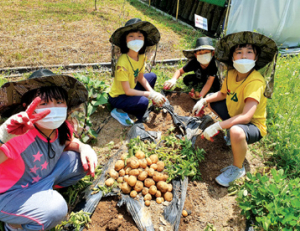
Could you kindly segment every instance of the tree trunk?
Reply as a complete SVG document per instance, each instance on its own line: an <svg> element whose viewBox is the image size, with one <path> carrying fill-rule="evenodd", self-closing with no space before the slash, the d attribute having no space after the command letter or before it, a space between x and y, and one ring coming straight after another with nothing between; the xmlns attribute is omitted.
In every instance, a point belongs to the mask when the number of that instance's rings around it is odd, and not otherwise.
<svg viewBox="0 0 300 231"><path fill-rule="evenodd" d="M214 16L214 10L216 7L216 5L210 4L209 9L208 7L207 19L208 27L208 31L211 31L211 28L212 20Z"/></svg>
<svg viewBox="0 0 300 231"><path fill-rule="evenodd" d="M204 2L200 15L201 16L205 18L207 18L208 13L210 5L209 3Z"/></svg>
<svg viewBox="0 0 300 231"><path fill-rule="evenodd" d="M178 16L182 17L183 12L185 8L186 2L189 0L180 0L179 3L179 5Z"/></svg>
<svg viewBox="0 0 300 231"><path fill-rule="evenodd" d="M195 2L195 0L186 0L186 5L185 3L184 9L182 13L182 18L184 19L188 19L190 15L192 9Z"/></svg>
<svg viewBox="0 0 300 231"><path fill-rule="evenodd" d="M172 14L172 9L174 8L172 8L174 0L168 0L166 8L166 12L170 14Z"/></svg>
<svg viewBox="0 0 300 231"><path fill-rule="evenodd" d="M222 8L220 6L216 6L215 10L214 11L213 17L211 25L211 31L215 32L217 29L218 23L220 19Z"/></svg>
<svg viewBox="0 0 300 231"><path fill-rule="evenodd" d="M194 15L198 6L199 2L199 0L195 0L195 2L194 3L188 19L188 20L193 22L194 20Z"/></svg>
<svg viewBox="0 0 300 231"><path fill-rule="evenodd" d="M226 15L227 10L228 9L224 7L223 10L223 11L220 18L217 29L216 33L219 35L222 33L224 20Z"/></svg>

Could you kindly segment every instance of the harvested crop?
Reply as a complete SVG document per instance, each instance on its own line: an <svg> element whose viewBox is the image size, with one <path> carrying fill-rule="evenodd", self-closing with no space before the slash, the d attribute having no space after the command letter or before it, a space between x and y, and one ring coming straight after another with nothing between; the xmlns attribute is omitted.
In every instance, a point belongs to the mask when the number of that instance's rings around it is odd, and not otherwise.
<svg viewBox="0 0 300 231"><path fill-rule="evenodd" d="M129 175L125 175L123 178L124 181L128 183Z"/></svg>
<svg viewBox="0 0 300 231"><path fill-rule="evenodd" d="M106 180L105 183L106 186L110 187L114 184L115 180L116 179L110 178Z"/></svg>
<svg viewBox="0 0 300 231"><path fill-rule="evenodd" d="M149 188L145 187L144 187L142 191L142 193L144 196L149 193Z"/></svg>
<svg viewBox="0 0 300 231"><path fill-rule="evenodd" d="M182 214L185 218L186 216L187 218L188 214L186 210L184 210L183 209Z"/></svg>
<svg viewBox="0 0 300 231"><path fill-rule="evenodd" d="M135 157L138 157L136 158L141 159L145 158L145 153L143 151L139 150L137 152L136 150Z"/></svg>
<svg viewBox="0 0 300 231"><path fill-rule="evenodd" d="M171 202L173 198L173 194L171 192L167 192L164 194L164 198L165 200L170 202L170 200Z"/></svg>
<svg viewBox="0 0 300 231"><path fill-rule="evenodd" d="M124 168L125 165L123 160L117 160L115 166L115 170L118 171Z"/></svg>
<svg viewBox="0 0 300 231"><path fill-rule="evenodd" d="M144 187L144 185L142 181L137 181L134 187L134 190L138 192L142 191Z"/></svg>
<svg viewBox="0 0 300 231"><path fill-rule="evenodd" d="M162 195L162 194L158 189L155 195L155 197L161 197Z"/></svg>
<svg viewBox="0 0 300 231"><path fill-rule="evenodd" d="M135 159L132 159L130 162L130 166L132 169L136 169L139 168L140 162L139 164L139 160Z"/></svg>
<svg viewBox="0 0 300 231"><path fill-rule="evenodd" d="M163 178L164 180L163 174L159 173L160 172L155 172L153 176L153 180L156 182L163 181Z"/></svg>
<svg viewBox="0 0 300 231"><path fill-rule="evenodd" d="M119 173L113 169L110 169L109 173L110 177L114 179L118 179L119 175Z"/></svg>
<svg viewBox="0 0 300 231"><path fill-rule="evenodd" d="M136 176L129 176L128 183L131 187L135 186L135 185L137 181L137 180Z"/></svg>
<svg viewBox="0 0 300 231"><path fill-rule="evenodd" d="M167 181L168 177L168 175L167 174L163 174L163 181Z"/></svg>
<svg viewBox="0 0 300 231"><path fill-rule="evenodd" d="M141 172L138 176L138 180L143 181L147 178L148 174L146 171Z"/></svg>
<svg viewBox="0 0 300 231"><path fill-rule="evenodd" d="M140 174L138 169L133 169L129 171L129 175L132 176L138 176Z"/></svg>
<svg viewBox="0 0 300 231"><path fill-rule="evenodd" d="M158 161L157 164L157 169L155 169L159 172L163 171L165 166L163 161Z"/></svg>
<svg viewBox="0 0 300 231"><path fill-rule="evenodd" d="M138 167L139 174L144 171L144 169L140 167L139 169Z"/></svg>
<svg viewBox="0 0 300 231"><path fill-rule="evenodd" d="M145 203L146 206L150 206L150 200L146 200Z"/></svg>
<svg viewBox="0 0 300 231"><path fill-rule="evenodd" d="M133 189L130 193L130 195L133 199L134 198L137 196L137 192L134 190Z"/></svg>
<svg viewBox="0 0 300 231"><path fill-rule="evenodd" d="M150 158L146 158L147 164L149 167L152 163L152 160Z"/></svg>
<svg viewBox="0 0 300 231"><path fill-rule="evenodd" d="M155 170L157 170L157 164L153 164L149 167Z"/></svg>
<svg viewBox="0 0 300 231"><path fill-rule="evenodd" d="M149 192L151 195L155 195L157 191L157 187L154 185L153 185L149 188Z"/></svg>
<svg viewBox="0 0 300 231"><path fill-rule="evenodd" d="M131 168L127 166L125 169L125 174L128 175L129 175L129 173L132 169Z"/></svg>
<svg viewBox="0 0 300 231"><path fill-rule="evenodd" d="M128 153L125 153L121 155L121 160L123 160L123 161L128 157Z"/></svg>
<svg viewBox="0 0 300 231"><path fill-rule="evenodd" d="M171 183L166 185L168 186L168 192L172 192L173 187Z"/></svg>
<svg viewBox="0 0 300 231"><path fill-rule="evenodd" d="M131 192L131 187L127 184L129 183L126 182L122 183L122 185L120 187L123 193L127 194Z"/></svg>
<svg viewBox="0 0 300 231"><path fill-rule="evenodd" d="M147 166L147 162L145 158L144 159L140 159L139 161L140 165L141 168L145 169Z"/></svg>
<svg viewBox="0 0 300 231"><path fill-rule="evenodd" d="M144 185L149 188L153 185L155 185L155 184L154 180L150 178L146 178L144 182Z"/></svg>
<svg viewBox="0 0 300 231"><path fill-rule="evenodd" d="M149 193L145 195L144 198L145 201L148 200L150 201L152 198L151 193L150 195Z"/></svg>
<svg viewBox="0 0 300 231"><path fill-rule="evenodd" d="M160 204L165 200L161 197L157 197L156 200L157 203Z"/></svg>
<svg viewBox="0 0 300 231"><path fill-rule="evenodd" d="M122 177L125 175L125 170L123 169L122 168L119 172L119 176Z"/></svg>
<svg viewBox="0 0 300 231"><path fill-rule="evenodd" d="M168 187L167 183L163 181L159 181L157 184L157 186L158 190L159 190L163 193L167 192L168 191Z"/></svg>
<svg viewBox="0 0 300 231"><path fill-rule="evenodd" d="M124 181L123 177L119 177L117 180L118 183L123 183Z"/></svg>
<svg viewBox="0 0 300 231"><path fill-rule="evenodd" d="M148 176L151 177L153 177L155 172L156 171L152 168L149 168L148 172Z"/></svg>
<svg viewBox="0 0 300 231"><path fill-rule="evenodd" d="M149 158L151 159L152 163L152 164L156 164L158 161L158 155L154 154L152 156L151 154Z"/></svg>

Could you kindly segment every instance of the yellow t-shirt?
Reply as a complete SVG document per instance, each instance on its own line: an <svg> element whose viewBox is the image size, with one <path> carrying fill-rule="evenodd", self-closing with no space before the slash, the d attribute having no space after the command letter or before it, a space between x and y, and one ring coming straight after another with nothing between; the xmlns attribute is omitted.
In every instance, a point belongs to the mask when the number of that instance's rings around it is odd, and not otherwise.
<svg viewBox="0 0 300 231"><path fill-rule="evenodd" d="M260 73L255 70L244 80L237 82L236 79L237 75L237 71L234 69L229 71L228 70L228 74L223 83L221 90L222 93L227 94L226 99L226 103L229 115L232 117L238 115L242 113L245 105L245 101L247 98L251 98L255 99L258 103L257 108L250 122L257 126L260 131L261 135L264 136L267 134L266 119L266 109L267 99L264 95L266 85L263 77Z"/></svg>
<svg viewBox="0 0 300 231"><path fill-rule="evenodd" d="M137 61L134 60L125 54L122 54L119 58L116 65L115 72L115 76L109 95L114 98L125 93L122 86L121 82L124 81L128 81L130 86L130 88L134 89L137 83L134 73L138 74L139 73L144 73L145 71L145 55L143 54L139 55L139 60Z"/></svg>

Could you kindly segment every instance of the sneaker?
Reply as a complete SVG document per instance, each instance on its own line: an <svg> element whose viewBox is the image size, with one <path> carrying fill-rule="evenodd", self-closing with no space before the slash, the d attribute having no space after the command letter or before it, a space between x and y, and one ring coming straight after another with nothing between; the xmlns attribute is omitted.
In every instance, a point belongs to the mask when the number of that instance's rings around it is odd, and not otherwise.
<svg viewBox="0 0 300 231"><path fill-rule="evenodd" d="M226 135L224 137L225 142L227 146L231 146L230 133L229 129L226 129Z"/></svg>
<svg viewBox="0 0 300 231"><path fill-rule="evenodd" d="M111 111L111 116L114 118L123 125L126 126L130 126L134 124L134 123L130 118L127 113L123 112L118 112L116 108Z"/></svg>
<svg viewBox="0 0 300 231"><path fill-rule="evenodd" d="M227 167L226 167L221 170L222 173L215 179L217 183L225 187L229 187L229 183L239 178L244 176L246 172L244 166L241 169L235 166L231 165Z"/></svg>

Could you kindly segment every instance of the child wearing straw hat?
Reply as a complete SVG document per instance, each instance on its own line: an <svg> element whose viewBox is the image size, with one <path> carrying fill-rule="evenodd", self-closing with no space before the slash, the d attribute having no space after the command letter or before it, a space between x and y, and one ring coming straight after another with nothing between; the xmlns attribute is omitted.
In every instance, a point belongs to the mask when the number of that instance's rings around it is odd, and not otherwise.
<svg viewBox="0 0 300 231"><path fill-rule="evenodd" d="M131 114L137 117L138 121L141 121L148 107L149 99L153 101L156 105L161 106L167 99L161 94L153 90L157 78L154 73L145 73L145 60L146 62L145 50L147 46L152 46L158 43L160 39L160 34L157 28L149 22L137 18L133 18L126 22L124 27L119 28L111 35L110 42L119 47L120 47L122 55L118 59L115 70L115 76L109 95L108 101L114 108L110 114L123 125L126 126L130 126L133 122L129 117L127 113Z"/></svg>
<svg viewBox="0 0 300 231"><path fill-rule="evenodd" d="M73 137L72 128L66 119L68 109L87 101L88 93L83 84L74 78L64 75L57 75L46 69L35 71L28 79L22 81L5 83L0 89L0 116L5 113L23 108L20 112L9 117L0 127L0 221L5 222L6 231L19 230L49 230L61 222L67 216L68 206L64 199L53 187L60 188L69 186L74 184L87 174L94 176L97 159L97 155L90 146L82 143Z"/></svg>
<svg viewBox="0 0 300 231"><path fill-rule="evenodd" d="M165 90L169 90L175 86L177 81L182 74L193 71L195 73L186 75L183 79L183 83L187 86L191 86L195 89L200 83L202 87L199 98L205 97L208 92L216 92L220 90L220 83L218 77L218 70L216 66L214 57L215 51L211 38L207 37L201 37L196 40L196 48L188 50L183 50L183 54L190 60L185 66L176 71L171 79L166 81L163 86Z"/></svg>
<svg viewBox="0 0 300 231"><path fill-rule="evenodd" d="M277 54L277 47L275 42L271 39L261 34L247 31L230 34L221 39L216 46L216 56L219 61L226 63L230 67L234 69L229 70L220 91L216 93L198 101L193 109L193 113L199 114L207 104L212 111L223 120L214 124L205 129L202 137L212 141L214 136L218 134L220 130L225 129L229 130L229 133L233 155L233 164L222 169L220 175L216 177L216 182L223 186L228 187L229 183L245 175L245 169L243 165L245 158L247 149L247 145L258 141L267 134L266 119L266 108L267 100L264 94L266 85L263 77L257 70L265 66L272 61Z"/></svg>

